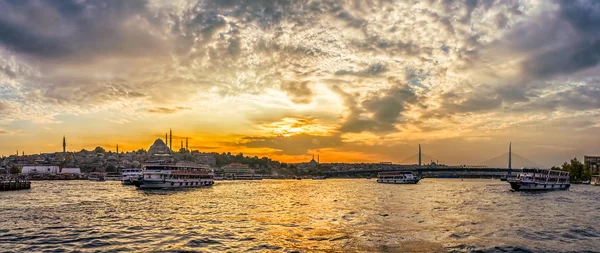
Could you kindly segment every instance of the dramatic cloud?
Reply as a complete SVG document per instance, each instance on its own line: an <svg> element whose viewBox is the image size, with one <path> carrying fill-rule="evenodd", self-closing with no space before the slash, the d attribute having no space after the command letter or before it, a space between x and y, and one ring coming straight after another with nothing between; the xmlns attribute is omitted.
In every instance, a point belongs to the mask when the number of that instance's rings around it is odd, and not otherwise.
<svg viewBox="0 0 600 253"><path fill-rule="evenodd" d="M503 142L513 139L539 138L540 128L548 129L546 136L572 136L577 139L569 150L589 151L592 147L583 136L597 126L587 119L599 113L600 77L600 4L595 1L503 1L499 0L471 1L277 1L209 0L153 1L147 0L109 1L84 0L4 1L0 3L0 102L1 128L12 133L4 143L18 143L33 148L45 145L17 141L21 133L39 141L55 132L79 133L82 138L97 138L117 127L123 131L121 138L134 138L146 147L144 136L155 136L176 125L186 135L204 142L195 146L218 151L221 144L239 151L265 154L270 152L284 159L297 159L317 149L344 160L359 154L370 159L400 160L389 148L407 148L414 142L465 145L473 145L472 150L481 151L486 142ZM574 123L582 124L570 130L558 126ZM561 146L557 137L543 145ZM91 137L82 130L92 127L96 135ZM0 149L6 151L15 148L0 144ZM544 121L551 121L558 127L549 127ZM537 147L532 139L528 147Z"/></svg>
<svg viewBox="0 0 600 253"><path fill-rule="evenodd" d="M308 81L304 81L299 83L293 82L285 82L281 84L281 89L287 93L290 98L294 103L301 104L306 104L311 102L312 100L313 93L310 87L309 88L310 82Z"/></svg>

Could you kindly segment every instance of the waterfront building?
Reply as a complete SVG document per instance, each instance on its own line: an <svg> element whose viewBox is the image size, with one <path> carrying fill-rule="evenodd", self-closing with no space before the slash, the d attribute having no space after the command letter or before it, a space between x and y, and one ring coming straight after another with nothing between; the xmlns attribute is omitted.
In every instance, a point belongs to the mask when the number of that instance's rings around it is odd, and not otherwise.
<svg viewBox="0 0 600 253"><path fill-rule="evenodd" d="M60 171L58 166L46 166L37 165L33 166L23 166L21 172L23 174L58 174Z"/></svg>
<svg viewBox="0 0 600 253"><path fill-rule="evenodd" d="M238 175L247 174L254 174L254 170L252 169L247 165L239 163L232 163L230 164L225 166L221 168L221 172L224 174L234 174Z"/></svg>
<svg viewBox="0 0 600 253"><path fill-rule="evenodd" d="M81 173L81 169L79 168L62 168L60 172L60 174L65 174L76 175L80 175Z"/></svg>
<svg viewBox="0 0 600 253"><path fill-rule="evenodd" d="M600 160L600 156L584 156L584 163L587 169L588 168L593 172L591 173L595 173L599 172Z"/></svg>

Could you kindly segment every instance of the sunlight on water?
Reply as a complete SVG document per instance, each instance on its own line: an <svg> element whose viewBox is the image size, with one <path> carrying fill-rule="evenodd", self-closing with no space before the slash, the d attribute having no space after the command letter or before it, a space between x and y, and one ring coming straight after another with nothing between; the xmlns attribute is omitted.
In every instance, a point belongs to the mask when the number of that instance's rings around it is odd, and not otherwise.
<svg viewBox="0 0 600 253"><path fill-rule="evenodd" d="M493 180L424 179L417 185L400 185L378 184L374 180L358 179L351 180L330 179L317 181L305 180L219 181L209 188L174 191L143 191L114 182L60 181L33 182L31 191L0 192L0 249L18 251L70 250L93 251L228 251L237 252L242 251L407 252L528 251L598 251L600 243L600 187L574 185L571 190L530 194L510 191L507 183Z"/></svg>

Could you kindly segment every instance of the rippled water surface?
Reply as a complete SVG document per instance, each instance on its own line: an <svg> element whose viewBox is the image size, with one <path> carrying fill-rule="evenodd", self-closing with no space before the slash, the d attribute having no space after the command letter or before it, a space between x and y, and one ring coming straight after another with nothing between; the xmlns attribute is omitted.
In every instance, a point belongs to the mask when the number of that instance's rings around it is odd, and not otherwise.
<svg viewBox="0 0 600 253"><path fill-rule="evenodd" d="M83 252L130 251L172 251L233 252L260 251L307 252L311 251L334 252L570 252L600 252L600 187L585 185L574 185L571 190L539 193L510 192L508 184L495 180L425 179L417 185L399 185L377 184L374 179L330 179L314 180L219 181L209 188L172 191L143 191L114 182L60 181L33 182L31 191L0 192L0 251L79 251Z"/></svg>

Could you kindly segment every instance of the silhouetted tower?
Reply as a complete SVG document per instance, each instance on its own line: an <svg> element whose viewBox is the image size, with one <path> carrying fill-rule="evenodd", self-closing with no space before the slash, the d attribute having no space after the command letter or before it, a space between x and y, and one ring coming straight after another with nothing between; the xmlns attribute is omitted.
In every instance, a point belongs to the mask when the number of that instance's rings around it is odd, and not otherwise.
<svg viewBox="0 0 600 253"><path fill-rule="evenodd" d="M118 143L116 146L116 152L118 156L119 152Z"/></svg>
<svg viewBox="0 0 600 253"><path fill-rule="evenodd" d="M22 156L24 156L24 151L22 151Z"/></svg>
<svg viewBox="0 0 600 253"><path fill-rule="evenodd" d="M19 154L18 149L16 152L16 156L20 155Z"/></svg>
<svg viewBox="0 0 600 253"><path fill-rule="evenodd" d="M419 168L421 167L422 159L421 146L419 143L418 152L418 164Z"/></svg>
<svg viewBox="0 0 600 253"><path fill-rule="evenodd" d="M508 161L508 175L512 174L511 173L512 167L512 143L509 143Z"/></svg>
<svg viewBox="0 0 600 253"><path fill-rule="evenodd" d="M180 150L183 149L183 140L181 140Z"/></svg>
<svg viewBox="0 0 600 253"><path fill-rule="evenodd" d="M165 144L169 143L168 142L168 133L165 133Z"/></svg>
<svg viewBox="0 0 600 253"><path fill-rule="evenodd" d="M63 153L67 152L66 151L66 138L63 134L63 145L62 143L63 149Z"/></svg>
<svg viewBox="0 0 600 253"><path fill-rule="evenodd" d="M169 147L172 151L172 130L170 129L169 143Z"/></svg>
<svg viewBox="0 0 600 253"><path fill-rule="evenodd" d="M320 155L318 155L317 158L317 163L320 164Z"/></svg>
<svg viewBox="0 0 600 253"><path fill-rule="evenodd" d="M186 150L190 150L188 148L188 139L186 136L186 140L185 145Z"/></svg>

